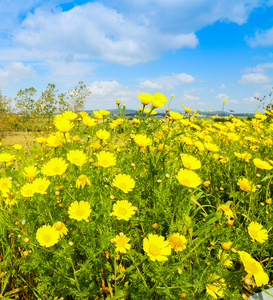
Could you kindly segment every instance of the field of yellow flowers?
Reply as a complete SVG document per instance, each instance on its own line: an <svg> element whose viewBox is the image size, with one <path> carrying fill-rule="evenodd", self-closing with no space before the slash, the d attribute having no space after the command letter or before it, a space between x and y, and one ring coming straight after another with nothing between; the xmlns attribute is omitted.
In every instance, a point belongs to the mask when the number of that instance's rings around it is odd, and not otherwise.
<svg viewBox="0 0 273 300"><path fill-rule="evenodd" d="M233 117L209 120L197 118L190 108L184 107L184 114L167 110L164 118L154 118L157 109L168 105L165 95L144 93L137 96L142 104L135 118L131 122L126 116L125 106L117 102L121 117L111 120L107 110L94 111L92 117L85 112L75 113L69 110L55 117L50 135L37 137L29 151L17 144L11 147L1 145L0 156L0 299L156 299L246 299L251 295L269 288L273 282L272 213L273 125L270 114L256 113L251 120L243 120Z"/></svg>

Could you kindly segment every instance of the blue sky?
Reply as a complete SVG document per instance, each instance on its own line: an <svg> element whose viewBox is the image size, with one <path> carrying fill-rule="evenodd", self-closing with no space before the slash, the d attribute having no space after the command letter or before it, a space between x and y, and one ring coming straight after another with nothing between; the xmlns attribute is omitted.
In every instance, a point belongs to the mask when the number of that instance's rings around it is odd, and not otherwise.
<svg viewBox="0 0 273 300"><path fill-rule="evenodd" d="M225 110L233 110L237 112L255 112L259 103L253 96L262 97L271 93L273 85L273 0L120 0L91 1L47 0L0 0L0 88L3 94L14 98L18 91L32 86L38 90L37 98L49 83L54 83L60 92L65 92L82 80L89 87L92 93L87 100L86 109L113 109L117 98L129 108L137 109L139 102L137 95L142 92L162 92L168 97L176 95L171 104L172 110L181 110L181 104L194 109L213 110L221 110L223 98L227 100Z"/></svg>

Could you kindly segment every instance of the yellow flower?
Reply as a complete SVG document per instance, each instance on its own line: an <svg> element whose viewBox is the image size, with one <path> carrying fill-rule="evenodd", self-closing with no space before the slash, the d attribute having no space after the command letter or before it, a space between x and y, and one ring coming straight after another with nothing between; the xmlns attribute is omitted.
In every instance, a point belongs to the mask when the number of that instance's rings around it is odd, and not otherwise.
<svg viewBox="0 0 273 300"><path fill-rule="evenodd" d="M80 221L88 218L91 212L92 211L89 203L85 201L79 201L81 202L75 201L70 205L70 206L68 210L69 217L78 221Z"/></svg>
<svg viewBox="0 0 273 300"><path fill-rule="evenodd" d="M240 189L246 192L251 191L251 192L255 192L256 191L256 187L255 186L252 182L245 178L241 178L243 179L239 179L237 183L239 185Z"/></svg>
<svg viewBox="0 0 273 300"><path fill-rule="evenodd" d="M95 111L94 109L93 114L95 119L102 119L103 117L100 112L99 114L99 111Z"/></svg>
<svg viewBox="0 0 273 300"><path fill-rule="evenodd" d="M166 96L162 93L155 92L157 93L154 94L154 98L164 103L166 103L168 101Z"/></svg>
<svg viewBox="0 0 273 300"><path fill-rule="evenodd" d="M169 241L169 245L173 248L176 253L179 251L185 250L186 249L187 239L186 240L185 236L181 235L178 233L173 233L171 237L170 237L168 241Z"/></svg>
<svg viewBox="0 0 273 300"><path fill-rule="evenodd" d="M260 224L256 222L251 222L248 227L248 232L251 238L254 240L258 241L260 243L264 243L267 239L268 241L268 231L266 229L262 229L263 226Z"/></svg>
<svg viewBox="0 0 273 300"><path fill-rule="evenodd" d="M170 111L169 114L172 120L178 120L184 117L179 113L178 112Z"/></svg>
<svg viewBox="0 0 273 300"><path fill-rule="evenodd" d="M83 111L81 111L80 113L79 111L79 115L83 118L87 117L88 116L89 116L87 112Z"/></svg>
<svg viewBox="0 0 273 300"><path fill-rule="evenodd" d="M187 169L194 170L192 169L197 169L201 168L201 162L199 160L192 156L187 154L183 154L181 157L182 162L185 168Z"/></svg>
<svg viewBox="0 0 273 300"><path fill-rule="evenodd" d="M193 171L185 169L181 169L177 175L176 177L179 182L182 186L195 188L195 187L199 186L202 182L199 176Z"/></svg>
<svg viewBox="0 0 273 300"><path fill-rule="evenodd" d="M113 206L113 210L112 214L117 217L118 220L122 220L122 219L127 221L135 214L135 210L131 203L126 200L118 200Z"/></svg>
<svg viewBox="0 0 273 300"><path fill-rule="evenodd" d="M108 131L100 129L100 130L97 131L96 134L99 139L104 141L108 139L110 137L110 133Z"/></svg>
<svg viewBox="0 0 273 300"><path fill-rule="evenodd" d="M77 113L75 113L71 111L66 111L62 113L62 117L65 119L70 121L74 120L78 117Z"/></svg>
<svg viewBox="0 0 273 300"><path fill-rule="evenodd" d="M21 150L23 146L19 144L14 144L13 147L15 150Z"/></svg>
<svg viewBox="0 0 273 300"><path fill-rule="evenodd" d="M38 178L34 180L32 184L33 184L34 189L36 193L42 194L46 194L45 193L47 189L50 184L50 181L45 178Z"/></svg>
<svg viewBox="0 0 273 300"><path fill-rule="evenodd" d="M247 160L251 159L252 155L250 153L246 152L242 153L236 152L234 152L234 155L239 158L246 159L244 160L249 159Z"/></svg>
<svg viewBox="0 0 273 300"><path fill-rule="evenodd" d="M135 124L140 124L140 120L136 118L134 118L133 121Z"/></svg>
<svg viewBox="0 0 273 300"><path fill-rule="evenodd" d="M127 237L122 233L118 235L111 241L115 242L116 249L115 250L116 252L125 253L131 248L131 245L127 243L131 240Z"/></svg>
<svg viewBox="0 0 273 300"><path fill-rule="evenodd" d="M3 177L4 178L0 178L0 190L4 193L10 192L9 191L12 186L12 182L9 178Z"/></svg>
<svg viewBox="0 0 273 300"><path fill-rule="evenodd" d="M252 259L251 255L244 251L237 251L238 255L239 253L240 258L243 263L245 271L248 273L247 278L254 276L254 277L256 284L258 287L266 284L269 282L269 278L267 274L263 271L263 268L261 264L253 258Z"/></svg>
<svg viewBox="0 0 273 300"><path fill-rule="evenodd" d="M46 138L42 137L38 137L36 140L37 143L42 144L46 142Z"/></svg>
<svg viewBox="0 0 273 300"><path fill-rule="evenodd" d="M152 101L152 106L155 108L163 108L165 104L164 105L164 101L163 103L160 99L157 98L154 98Z"/></svg>
<svg viewBox="0 0 273 300"><path fill-rule="evenodd" d="M143 105L149 105L152 101L154 98L153 96L148 93L139 93L141 94L137 95L138 99L142 102Z"/></svg>
<svg viewBox="0 0 273 300"><path fill-rule="evenodd" d="M212 280L212 283L208 283L206 286L206 292L215 299L217 299L219 295L219 297L223 297L224 295L224 290L226 287L225 281L224 279L219 277L218 275L214 274L213 274L210 279L211 282Z"/></svg>
<svg viewBox="0 0 273 300"><path fill-rule="evenodd" d="M223 102L226 103L228 101L225 99L223 99Z"/></svg>
<svg viewBox="0 0 273 300"><path fill-rule="evenodd" d="M48 146L52 148L56 148L60 146L61 144L60 138L56 135L51 134L46 140Z"/></svg>
<svg viewBox="0 0 273 300"><path fill-rule="evenodd" d="M24 168L24 171L26 171L22 173L29 181L33 181L36 175L39 174L39 171L37 171L37 167L33 166L28 166Z"/></svg>
<svg viewBox="0 0 273 300"><path fill-rule="evenodd" d="M97 125L97 124L96 120L88 116L84 116L86 117L83 117L83 123L88 127L92 127Z"/></svg>
<svg viewBox="0 0 273 300"><path fill-rule="evenodd" d="M99 113L104 117L110 114L110 111L104 110L99 110Z"/></svg>
<svg viewBox="0 0 273 300"><path fill-rule="evenodd" d="M226 252L221 249L220 249L217 256L218 258L225 266L230 267L234 264L233 263L232 260L229 259L229 255L228 252Z"/></svg>
<svg viewBox="0 0 273 300"><path fill-rule="evenodd" d="M86 184L88 185L92 185L91 184L89 180L86 175L80 175L76 181L76 188L82 187L83 189Z"/></svg>
<svg viewBox="0 0 273 300"><path fill-rule="evenodd" d="M156 114L158 113L154 110L152 109L154 108L150 108L148 109L144 109L144 111L145 113L150 115L151 116Z"/></svg>
<svg viewBox="0 0 273 300"><path fill-rule="evenodd" d="M52 158L49 162L42 166L42 173L47 176L49 176L62 175L66 170L68 165L63 159L59 158Z"/></svg>
<svg viewBox="0 0 273 300"><path fill-rule="evenodd" d="M58 242L60 235L58 231L54 228L49 225L44 225L38 229L36 233L36 238L40 245L42 246L49 247L54 245Z"/></svg>
<svg viewBox="0 0 273 300"><path fill-rule="evenodd" d="M86 153L85 155L84 152L80 150L70 150L67 154L67 158L71 163L81 167L82 165L86 163L87 159Z"/></svg>
<svg viewBox="0 0 273 300"><path fill-rule="evenodd" d="M266 170L271 170L273 168L269 163L258 158L254 158L256 159L253 159L253 162L256 168L263 170L265 169Z"/></svg>
<svg viewBox="0 0 273 300"><path fill-rule="evenodd" d="M192 109L185 107L184 106L185 113L188 113L192 111Z"/></svg>
<svg viewBox="0 0 273 300"><path fill-rule="evenodd" d="M209 142L205 142L204 145L206 149L210 152L217 152L219 151L219 147L218 146L214 144Z"/></svg>
<svg viewBox="0 0 273 300"><path fill-rule="evenodd" d="M15 157L15 155L12 155L8 153L1 153L0 156L0 162L6 162L4 163L11 162L12 162Z"/></svg>
<svg viewBox="0 0 273 300"><path fill-rule="evenodd" d="M164 240L164 236L159 236L155 234L148 234L148 238L144 238L143 244L143 248L144 250L152 261L165 261L169 259L166 256L171 254L171 248L168 241Z"/></svg>
<svg viewBox="0 0 273 300"><path fill-rule="evenodd" d="M105 168L116 165L116 158L114 154L110 152L102 151L101 152L97 154L97 157L99 165Z"/></svg>
<svg viewBox="0 0 273 300"><path fill-rule="evenodd" d="M63 235L67 235L68 230L64 223L63 223L59 221L53 224L53 228L59 232L59 236L62 237Z"/></svg>
<svg viewBox="0 0 273 300"><path fill-rule="evenodd" d="M123 174L120 174L116 175L113 181L113 186L114 186L120 189L125 193L129 193L128 192L133 190L135 186L135 182L133 178L132 179L130 175Z"/></svg>
<svg viewBox="0 0 273 300"><path fill-rule="evenodd" d="M20 191L22 196L25 197L32 197L34 195L35 191L35 189L32 183L28 183L24 185L21 189L21 191Z"/></svg>
<svg viewBox="0 0 273 300"><path fill-rule="evenodd" d="M145 135L143 134L137 134L134 136L134 140L137 145L141 148L144 148L151 145L152 144L152 140Z"/></svg>
<svg viewBox="0 0 273 300"><path fill-rule="evenodd" d="M71 130L74 126L75 125L68 120L64 118L62 118L62 119L55 122L55 125L58 130L63 133L66 133Z"/></svg>
<svg viewBox="0 0 273 300"><path fill-rule="evenodd" d="M230 204L229 202L228 204L229 200L227 203L227 204L220 205L217 210L217 211L221 211L225 213L225 215L229 218L233 217L233 213L229 206Z"/></svg>

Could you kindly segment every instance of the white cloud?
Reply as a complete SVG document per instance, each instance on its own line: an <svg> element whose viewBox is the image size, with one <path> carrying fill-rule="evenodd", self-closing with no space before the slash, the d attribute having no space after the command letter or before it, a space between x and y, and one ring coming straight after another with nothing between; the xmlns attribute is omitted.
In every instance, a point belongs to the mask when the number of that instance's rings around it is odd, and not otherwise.
<svg viewBox="0 0 273 300"><path fill-rule="evenodd" d="M10 82L17 82L23 79L27 78L31 78L35 77L36 73L33 69L31 65L29 65L25 66L22 62L11 62L5 66L1 69L0 70L0 88L2 88L8 84Z"/></svg>
<svg viewBox="0 0 273 300"><path fill-rule="evenodd" d="M157 58L162 52L183 47L189 47L194 48L198 44L198 40L193 32L185 33L162 32L155 26L149 26L138 19L132 19L123 14L98 2L89 3L83 5L74 7L68 11L62 11L58 10L54 11L44 10L37 8L33 13L29 13L23 22L21 27L14 35L14 40L17 44L22 45L28 49L36 49L43 51L53 50L62 52L68 49L73 52L88 54L91 58L107 60L107 61L129 65L147 61Z"/></svg>
<svg viewBox="0 0 273 300"><path fill-rule="evenodd" d="M214 97L217 99L223 100L224 99L229 99L229 96L223 93L221 93L216 96Z"/></svg>
<svg viewBox="0 0 273 300"><path fill-rule="evenodd" d="M143 89L162 89L162 85L159 84L155 82L153 82L149 80L145 80L144 82L140 82L140 88Z"/></svg>
<svg viewBox="0 0 273 300"><path fill-rule="evenodd" d="M243 102L246 103L253 103L258 101L253 97L248 97L250 98L243 98Z"/></svg>
<svg viewBox="0 0 273 300"><path fill-rule="evenodd" d="M201 99L197 96L195 96L188 94L183 94L183 101L196 101Z"/></svg>
<svg viewBox="0 0 273 300"><path fill-rule="evenodd" d="M182 73L178 74L174 74L167 76L163 76L151 79L147 79L143 81L140 82L140 84L139 88L141 89L145 88L157 90L158 89L170 90L182 84L184 84L191 83L195 81L195 78L191 75L185 73Z"/></svg>
<svg viewBox="0 0 273 300"><path fill-rule="evenodd" d="M221 89L225 89L226 87L226 85L222 83L219 88Z"/></svg>
<svg viewBox="0 0 273 300"><path fill-rule="evenodd" d="M256 31L254 37L246 37L246 39L248 43L251 47L264 46L269 46L273 45L273 27L267 30Z"/></svg>
<svg viewBox="0 0 273 300"><path fill-rule="evenodd" d="M227 103L232 104L239 104L240 102L238 100L234 99L230 99L230 101L229 99Z"/></svg>
<svg viewBox="0 0 273 300"><path fill-rule="evenodd" d="M181 74L174 75L174 78L183 83L190 83L195 81L195 78L194 77L190 75L185 73L181 73Z"/></svg>
<svg viewBox="0 0 273 300"><path fill-rule="evenodd" d="M253 72L264 72L265 69L273 69L273 63L263 63L265 64L260 64L253 68Z"/></svg>
<svg viewBox="0 0 273 300"><path fill-rule="evenodd" d="M270 81L270 78L267 76L261 73L251 73L247 74L244 74L239 81L240 84L261 84L266 83Z"/></svg>

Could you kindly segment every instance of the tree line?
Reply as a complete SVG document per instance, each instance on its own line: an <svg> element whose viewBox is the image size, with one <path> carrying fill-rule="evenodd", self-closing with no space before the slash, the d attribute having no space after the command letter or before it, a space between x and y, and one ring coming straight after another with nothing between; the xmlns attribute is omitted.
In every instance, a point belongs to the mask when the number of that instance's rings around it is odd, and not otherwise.
<svg viewBox="0 0 273 300"><path fill-rule="evenodd" d="M3 95L0 89L0 140L7 133L11 131L40 131L49 127L55 113L61 113L66 110L70 110L77 112L84 110L86 98L92 93L82 81L64 93L58 93L55 84L49 83L46 88L38 98L37 91L34 87L27 88L18 92L16 97L13 99Z"/></svg>

